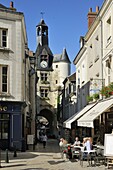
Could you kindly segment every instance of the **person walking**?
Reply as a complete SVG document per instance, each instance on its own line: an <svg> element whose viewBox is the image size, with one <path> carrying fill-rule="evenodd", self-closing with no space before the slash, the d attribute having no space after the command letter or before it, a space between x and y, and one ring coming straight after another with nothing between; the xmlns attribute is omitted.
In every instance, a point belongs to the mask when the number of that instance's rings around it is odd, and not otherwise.
<svg viewBox="0 0 113 170"><path fill-rule="evenodd" d="M43 147L44 149L46 147L47 137L48 136L44 133L42 137Z"/></svg>

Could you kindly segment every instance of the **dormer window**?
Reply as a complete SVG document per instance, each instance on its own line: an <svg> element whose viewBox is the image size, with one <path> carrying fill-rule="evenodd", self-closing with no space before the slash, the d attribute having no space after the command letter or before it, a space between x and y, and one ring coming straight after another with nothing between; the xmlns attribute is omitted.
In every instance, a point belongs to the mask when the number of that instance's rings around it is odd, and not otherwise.
<svg viewBox="0 0 113 170"><path fill-rule="evenodd" d="M46 55L41 55L41 61L46 61L47 63L48 59L48 56Z"/></svg>
<svg viewBox="0 0 113 170"><path fill-rule="evenodd" d="M48 77L47 73L42 73L40 74L41 78L41 81L47 81Z"/></svg>

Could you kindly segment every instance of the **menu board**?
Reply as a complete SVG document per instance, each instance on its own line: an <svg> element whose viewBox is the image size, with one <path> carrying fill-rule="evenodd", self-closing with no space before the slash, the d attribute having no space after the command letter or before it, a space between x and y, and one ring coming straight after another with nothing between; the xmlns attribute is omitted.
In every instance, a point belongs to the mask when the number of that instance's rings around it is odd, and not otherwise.
<svg viewBox="0 0 113 170"><path fill-rule="evenodd" d="M104 156L113 156L113 134L105 134L104 143Z"/></svg>
<svg viewBox="0 0 113 170"><path fill-rule="evenodd" d="M33 146L34 142L34 135L27 135L27 144L32 144Z"/></svg>

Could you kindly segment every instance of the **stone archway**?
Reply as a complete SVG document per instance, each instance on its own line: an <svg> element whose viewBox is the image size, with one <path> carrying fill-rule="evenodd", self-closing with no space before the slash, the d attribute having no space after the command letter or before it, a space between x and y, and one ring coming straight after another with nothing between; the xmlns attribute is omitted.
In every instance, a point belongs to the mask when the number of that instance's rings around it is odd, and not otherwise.
<svg viewBox="0 0 113 170"><path fill-rule="evenodd" d="M47 119L49 123L48 122L48 127L47 131L48 135L52 135L50 136L54 135L54 114L52 113L53 112L47 109L42 109L39 114L38 116L42 116L46 118Z"/></svg>

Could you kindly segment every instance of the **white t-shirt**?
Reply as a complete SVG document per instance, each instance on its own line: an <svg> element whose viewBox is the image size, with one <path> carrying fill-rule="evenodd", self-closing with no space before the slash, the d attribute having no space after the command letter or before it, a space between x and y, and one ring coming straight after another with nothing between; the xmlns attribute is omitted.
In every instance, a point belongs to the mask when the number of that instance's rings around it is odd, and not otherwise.
<svg viewBox="0 0 113 170"><path fill-rule="evenodd" d="M63 146L63 142L61 141L60 140L59 146L62 147Z"/></svg>
<svg viewBox="0 0 113 170"><path fill-rule="evenodd" d="M89 151L91 150L91 144L89 140L85 143L86 150Z"/></svg>
<svg viewBox="0 0 113 170"><path fill-rule="evenodd" d="M80 145L80 141L75 141L73 145L75 146L79 146Z"/></svg>

